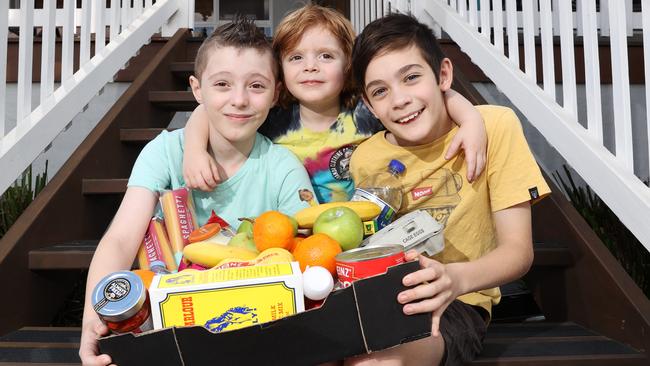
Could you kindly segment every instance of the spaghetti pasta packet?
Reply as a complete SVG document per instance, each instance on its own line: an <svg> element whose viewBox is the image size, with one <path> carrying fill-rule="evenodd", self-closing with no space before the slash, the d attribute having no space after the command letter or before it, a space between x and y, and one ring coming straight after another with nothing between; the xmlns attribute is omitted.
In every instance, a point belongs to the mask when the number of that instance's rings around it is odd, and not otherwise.
<svg viewBox="0 0 650 366"><path fill-rule="evenodd" d="M174 272L178 269L170 244L165 227L163 219L159 217L153 217L150 222L137 256L140 269L147 269L157 273L169 273Z"/></svg>
<svg viewBox="0 0 650 366"><path fill-rule="evenodd" d="M177 267L180 263L184 246L189 244L189 237L191 233L199 227L196 219L196 215L191 190L185 187L173 190L161 192L160 201L167 231L172 250Z"/></svg>

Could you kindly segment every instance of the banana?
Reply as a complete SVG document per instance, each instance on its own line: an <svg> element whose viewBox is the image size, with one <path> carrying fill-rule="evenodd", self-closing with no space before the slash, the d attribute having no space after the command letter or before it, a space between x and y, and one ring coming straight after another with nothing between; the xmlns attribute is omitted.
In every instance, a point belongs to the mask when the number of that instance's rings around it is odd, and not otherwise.
<svg viewBox="0 0 650 366"><path fill-rule="evenodd" d="M348 201L346 202L332 202L309 207L297 212L294 216L300 228L312 228L314 223L319 215L326 210L335 207L347 207L353 210L361 217L362 221L365 221L373 219L381 212L380 207L375 203L367 201Z"/></svg>
<svg viewBox="0 0 650 366"><path fill-rule="evenodd" d="M258 253L252 251L244 248L223 245L210 242L195 242L184 247L183 252L184 257L191 262L209 268L213 267L225 258L232 258L242 260L250 260L257 257Z"/></svg>
<svg viewBox="0 0 650 366"><path fill-rule="evenodd" d="M284 263L293 261L293 255L287 250L280 248L269 248L260 253L256 258L249 260L245 260L234 258L226 258L219 262L216 266L210 269L224 269L229 268L251 266L265 264Z"/></svg>

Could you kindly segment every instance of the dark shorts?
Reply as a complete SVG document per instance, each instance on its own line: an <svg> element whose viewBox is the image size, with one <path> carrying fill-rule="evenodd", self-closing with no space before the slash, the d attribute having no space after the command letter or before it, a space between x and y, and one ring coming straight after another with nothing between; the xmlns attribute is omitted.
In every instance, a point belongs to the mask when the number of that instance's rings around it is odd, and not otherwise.
<svg viewBox="0 0 650 366"><path fill-rule="evenodd" d="M445 353L442 360L441 365L450 366L462 365L473 360L481 352L483 340L487 329L486 320L483 318L488 314L484 309L466 304L458 300L454 300L447 308L443 314L440 321L440 331L445 343Z"/></svg>

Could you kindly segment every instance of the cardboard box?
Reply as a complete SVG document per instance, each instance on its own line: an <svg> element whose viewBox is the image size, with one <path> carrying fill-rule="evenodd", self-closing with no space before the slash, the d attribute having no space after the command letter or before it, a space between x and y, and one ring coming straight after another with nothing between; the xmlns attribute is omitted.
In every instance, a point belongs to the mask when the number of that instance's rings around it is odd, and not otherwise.
<svg viewBox="0 0 650 366"><path fill-rule="evenodd" d="M403 276L420 268L418 262L410 262L391 267L385 274L354 282L352 286L332 293L321 307L274 321L222 333L212 333L200 326L169 328L144 333L140 335L128 334L104 337L99 342L101 352L111 355L113 362L121 366L134 365L183 365L187 366L215 364L226 365L312 365L388 348L400 344L429 336L431 331L431 314L404 315L400 304L396 300L397 294L405 289L401 282Z"/></svg>
<svg viewBox="0 0 650 366"><path fill-rule="evenodd" d="M229 268L219 270L199 271L184 271L173 274L155 276L149 289L151 307L154 329L158 329L176 326L204 325L214 332L228 331L278 319L304 311L304 298L302 286L302 275L298 262Z"/></svg>

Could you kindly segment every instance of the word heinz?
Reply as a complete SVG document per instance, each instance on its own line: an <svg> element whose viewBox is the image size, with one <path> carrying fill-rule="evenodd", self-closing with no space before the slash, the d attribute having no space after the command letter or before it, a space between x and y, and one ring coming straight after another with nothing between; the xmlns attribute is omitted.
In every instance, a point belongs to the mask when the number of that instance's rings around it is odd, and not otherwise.
<svg viewBox="0 0 650 366"><path fill-rule="evenodd" d="M195 318L192 297L183 297L182 299L181 297L181 302L183 317L184 325L187 326L194 325L195 323Z"/></svg>

